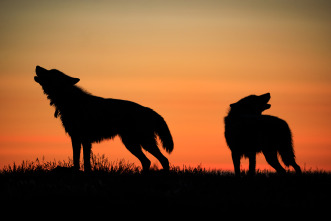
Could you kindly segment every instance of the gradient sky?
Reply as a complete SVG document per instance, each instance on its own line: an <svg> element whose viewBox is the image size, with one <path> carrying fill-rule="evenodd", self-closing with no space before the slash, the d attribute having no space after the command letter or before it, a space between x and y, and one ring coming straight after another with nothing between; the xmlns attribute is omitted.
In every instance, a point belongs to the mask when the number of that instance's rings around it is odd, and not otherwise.
<svg viewBox="0 0 331 221"><path fill-rule="evenodd" d="M0 168L14 162L19 163L23 160L34 160L44 156L45 160L67 160L72 155L70 138L66 135L59 120L53 117L54 109L33 79L36 64L48 69L55 68L82 80L77 85L98 96L130 100L152 108L164 117L172 133L175 145L173 153L169 155L163 151L173 165L186 165L233 170L230 152L225 142L223 117L227 114L229 104L251 94L271 93L271 109L264 112L285 119L292 130L297 161L302 168L331 170L331 1L293 1L289 0L267 1L211 1L77 1L0 1ZM93 153L104 154L112 160L125 159L141 165L117 139L93 145ZM263 156L257 157L257 168L270 169ZM248 168L248 161L242 161L242 168ZM156 159L148 155L152 162L158 163Z"/></svg>

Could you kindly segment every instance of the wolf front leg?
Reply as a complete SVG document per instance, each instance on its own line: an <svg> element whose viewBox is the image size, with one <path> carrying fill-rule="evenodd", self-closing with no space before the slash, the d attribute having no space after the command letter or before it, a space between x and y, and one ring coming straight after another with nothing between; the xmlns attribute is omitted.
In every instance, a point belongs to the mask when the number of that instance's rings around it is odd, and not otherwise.
<svg viewBox="0 0 331 221"><path fill-rule="evenodd" d="M71 138L72 142L73 154L74 170L78 171L80 167L80 158L81 144L80 140L73 137Z"/></svg>
<svg viewBox="0 0 331 221"><path fill-rule="evenodd" d="M255 175L256 165L256 153L250 153L249 156L249 170L248 174L252 176Z"/></svg>
<svg viewBox="0 0 331 221"><path fill-rule="evenodd" d="M90 142L83 142L83 149L84 165L84 171L86 172L90 172L91 170L91 165L90 160L91 150L92 146Z"/></svg>
<svg viewBox="0 0 331 221"><path fill-rule="evenodd" d="M232 152L232 158L234 166L235 175L238 176L240 176L240 154L236 153L237 152Z"/></svg>

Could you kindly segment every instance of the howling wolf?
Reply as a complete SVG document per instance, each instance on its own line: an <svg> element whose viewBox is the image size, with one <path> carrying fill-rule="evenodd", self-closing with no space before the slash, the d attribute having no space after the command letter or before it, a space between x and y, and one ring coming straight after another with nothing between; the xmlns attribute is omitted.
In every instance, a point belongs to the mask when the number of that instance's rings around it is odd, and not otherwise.
<svg viewBox="0 0 331 221"><path fill-rule="evenodd" d="M230 110L228 114L225 118L225 135L226 141L232 153L232 158L236 175L240 175L240 158L243 156L249 158L249 174L255 174L256 160L256 154L262 151L268 163L279 173L286 173L285 169L280 164L277 157L277 153L279 153L284 163L287 167L291 165L297 173L301 173L300 167L296 164L292 141L292 137L290 129L287 123L283 120L274 116L266 115L262 115L263 111L272 107L268 103L270 99L270 92L259 96L251 95L242 99L237 102L230 105Z"/></svg>
<svg viewBox="0 0 331 221"><path fill-rule="evenodd" d="M149 152L159 160L162 166L165 171L169 170L169 161L160 151L157 144L156 135L160 138L163 148L170 154L173 150L173 140L167 124L161 116L151 109L130 101L98 97L88 93L76 85L80 79L71 77L55 69L48 70L37 65L34 80L39 83L50 101L50 105L55 107L54 117L60 117L65 130L71 138L73 151L74 169L79 170L80 151L82 145L84 160L84 171L91 171L90 159L91 147L93 142L99 142L105 139L112 139L118 134L127 149L140 160L144 171L149 169L151 162L142 151L142 147Z"/></svg>

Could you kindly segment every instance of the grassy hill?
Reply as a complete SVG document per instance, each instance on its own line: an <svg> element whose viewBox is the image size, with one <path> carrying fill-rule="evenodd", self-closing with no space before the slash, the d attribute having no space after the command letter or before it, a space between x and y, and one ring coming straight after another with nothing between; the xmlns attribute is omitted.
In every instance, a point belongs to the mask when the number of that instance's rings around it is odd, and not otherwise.
<svg viewBox="0 0 331 221"><path fill-rule="evenodd" d="M326 214L330 207L330 201L331 173L321 171L304 171L302 175L298 175L291 173L281 176L269 171L258 172L255 177L250 177L244 174L239 178L234 176L233 172L217 170L207 170L201 167L191 168L171 167L170 173L164 173L153 168L149 173L142 173L139 167L124 161L111 162L103 156L94 157L92 161L92 172L87 174L83 172L73 173L69 167L72 162L46 162L37 160L33 162L24 162L19 165L7 166L0 171L0 196L3 203L1 210L9 212L24 211L28 213L34 211L47 211L53 214L63 213L80 214L90 213L97 214L107 213L137 216L147 214L151 216L153 212L162 212L162 216L178 214L185 214L193 217L197 214L227 214L238 215L267 213L273 216L284 214Z"/></svg>

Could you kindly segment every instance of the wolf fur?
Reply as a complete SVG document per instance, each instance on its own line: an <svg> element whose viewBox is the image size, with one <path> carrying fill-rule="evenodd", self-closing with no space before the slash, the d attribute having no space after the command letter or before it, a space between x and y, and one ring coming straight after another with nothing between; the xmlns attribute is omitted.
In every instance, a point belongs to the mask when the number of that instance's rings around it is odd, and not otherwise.
<svg viewBox="0 0 331 221"><path fill-rule="evenodd" d="M156 135L160 138L163 148L170 154L173 150L173 140L167 124L161 116L151 109L130 101L115 99L107 99L95 96L85 91L81 88L75 85L80 79L71 77L55 69L47 70L37 65L36 72L35 81L41 85L44 92L50 101L50 105L55 107L55 111L54 116L60 118L64 128L71 138L73 151L74 168L79 170L79 163L81 146L83 146L84 164L84 170L87 171L91 170L90 157L92 143L101 141L105 139L111 139L118 135L127 149L140 160L144 171L149 169L151 162L142 151L142 147L149 152L159 160L164 170L169 170L169 161L160 151L157 144Z"/></svg>
<svg viewBox="0 0 331 221"><path fill-rule="evenodd" d="M263 111L272 107L268 103L270 99L270 92L259 96L255 95L251 95L242 99L237 102L230 105L230 109L228 114L225 118L225 135L226 141L232 153L232 158L236 175L240 175L240 160L243 156L249 158L249 174L255 174L256 160L256 154L262 151L267 161L277 172L282 173L287 172L280 164L277 157L277 153L281 156L282 160L287 167L292 166L297 173L301 173L300 167L296 164L291 132L287 123L283 120L277 117L268 115L262 115Z"/></svg>

